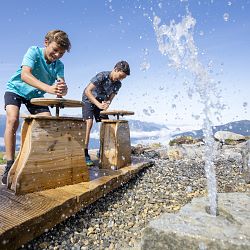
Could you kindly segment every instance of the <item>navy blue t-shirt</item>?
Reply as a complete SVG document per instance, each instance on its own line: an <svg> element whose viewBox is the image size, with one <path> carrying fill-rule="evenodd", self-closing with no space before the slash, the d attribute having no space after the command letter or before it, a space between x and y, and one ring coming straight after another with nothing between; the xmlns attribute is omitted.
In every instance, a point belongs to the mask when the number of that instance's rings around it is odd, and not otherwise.
<svg viewBox="0 0 250 250"><path fill-rule="evenodd" d="M97 99L102 100L108 100L110 95L113 94L111 93L117 94L121 86L121 82L119 81L112 82L109 76L111 72L112 71L105 71L98 73L96 76L91 79L91 83L93 83L94 84L96 88L92 91L92 93ZM90 102L85 94L83 92L83 101L86 102Z"/></svg>

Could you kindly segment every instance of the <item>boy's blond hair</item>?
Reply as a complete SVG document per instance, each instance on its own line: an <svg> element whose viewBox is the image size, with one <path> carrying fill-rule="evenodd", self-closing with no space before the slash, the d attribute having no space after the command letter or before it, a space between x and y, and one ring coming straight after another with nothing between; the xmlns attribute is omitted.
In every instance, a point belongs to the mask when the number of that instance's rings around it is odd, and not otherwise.
<svg viewBox="0 0 250 250"><path fill-rule="evenodd" d="M67 34L64 31L60 30L51 30L46 34L45 39L48 43L55 42L62 48L68 51L69 52L71 48L71 44Z"/></svg>

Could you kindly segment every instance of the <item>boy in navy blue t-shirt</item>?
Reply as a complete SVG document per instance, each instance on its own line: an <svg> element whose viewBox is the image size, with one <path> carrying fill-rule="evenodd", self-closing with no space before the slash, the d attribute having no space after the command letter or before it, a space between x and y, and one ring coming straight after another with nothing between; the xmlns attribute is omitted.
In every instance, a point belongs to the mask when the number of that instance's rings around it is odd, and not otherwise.
<svg viewBox="0 0 250 250"><path fill-rule="evenodd" d="M82 99L84 104L83 107L83 117L86 121L86 128L85 149L85 153L86 163L88 166L92 166L93 162L90 158L88 151L88 147L90 134L91 129L93 125L93 117L95 117L96 122L100 122L102 118L108 118L100 116L100 111L108 109L109 106L115 96L118 92L121 86L121 80L125 79L130 73L130 69L129 64L125 61L121 61L117 63L112 71L104 71L99 73L94 77L93 77L88 85L84 90Z"/></svg>

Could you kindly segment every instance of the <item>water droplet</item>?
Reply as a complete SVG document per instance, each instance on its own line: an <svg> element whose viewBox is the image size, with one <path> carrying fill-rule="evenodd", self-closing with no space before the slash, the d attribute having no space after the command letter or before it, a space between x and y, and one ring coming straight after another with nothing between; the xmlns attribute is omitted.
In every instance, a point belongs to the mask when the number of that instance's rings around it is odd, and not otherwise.
<svg viewBox="0 0 250 250"><path fill-rule="evenodd" d="M224 21L228 21L229 19L229 14L228 13L224 13L223 17Z"/></svg>
<svg viewBox="0 0 250 250"><path fill-rule="evenodd" d="M143 113L148 116L150 116L150 114L148 110L147 109L143 109Z"/></svg>
<svg viewBox="0 0 250 250"><path fill-rule="evenodd" d="M186 191L188 193L192 192L192 187L191 186L187 186Z"/></svg>
<svg viewBox="0 0 250 250"><path fill-rule="evenodd" d="M116 167L115 166L111 166L112 171L113 170L116 170Z"/></svg>

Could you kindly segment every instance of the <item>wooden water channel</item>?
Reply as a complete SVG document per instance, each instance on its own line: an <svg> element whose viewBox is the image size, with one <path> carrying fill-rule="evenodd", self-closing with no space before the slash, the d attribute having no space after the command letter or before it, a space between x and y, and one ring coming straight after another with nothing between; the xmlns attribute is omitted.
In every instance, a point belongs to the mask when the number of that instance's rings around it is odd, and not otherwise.
<svg viewBox="0 0 250 250"><path fill-rule="evenodd" d="M66 107L79 107L83 103L65 99L55 100L44 99L44 105L48 105L50 101L58 109L54 117L25 116L22 128L20 151L9 173L7 186L0 186L0 250L15 249L33 239L95 201L109 192L117 188L132 178L142 169L151 166L153 162L131 157L130 138L128 123L124 120L109 120L102 124L100 133L101 139L101 145L100 160L95 159L95 167L88 168L85 163L84 152L84 143L86 124L81 118L59 117L59 108ZM132 114L134 112L120 111L113 111L109 114L120 116ZM38 102L40 106L43 101L39 98ZM0 167L0 173L4 169Z"/></svg>

